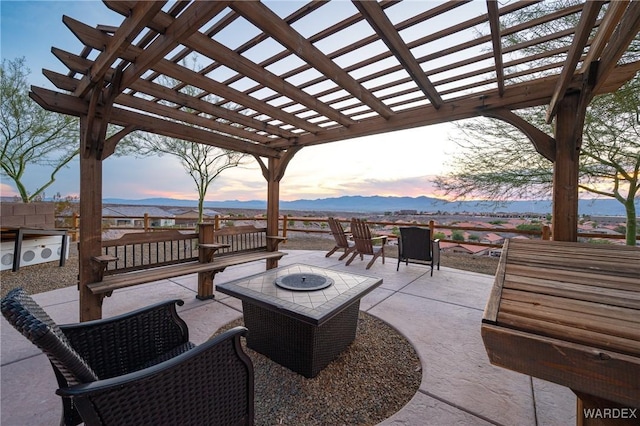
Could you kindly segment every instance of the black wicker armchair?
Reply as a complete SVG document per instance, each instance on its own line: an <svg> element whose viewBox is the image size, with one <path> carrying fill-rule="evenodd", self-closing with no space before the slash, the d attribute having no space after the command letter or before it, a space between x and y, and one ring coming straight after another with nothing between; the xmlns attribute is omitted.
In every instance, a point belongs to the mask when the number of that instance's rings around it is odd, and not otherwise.
<svg viewBox="0 0 640 426"><path fill-rule="evenodd" d="M440 239L432 240L430 229L417 227L400 227L400 237L398 240L398 258L397 271L401 262L410 263L414 263L430 265L431 271L431 276L433 276L434 263L440 270Z"/></svg>
<svg viewBox="0 0 640 426"><path fill-rule="evenodd" d="M61 424L66 425L146 425L170 424L191 425L219 425L254 424L254 379L252 363L241 347L240 338L247 330L243 327L236 327L198 346L189 342L187 325L177 314L175 305L183 305L183 300L172 300L108 319L58 326L34 300L21 288L11 290L1 301L2 313L12 325L47 355L53 367L59 386L56 393L62 397L63 411Z"/></svg>

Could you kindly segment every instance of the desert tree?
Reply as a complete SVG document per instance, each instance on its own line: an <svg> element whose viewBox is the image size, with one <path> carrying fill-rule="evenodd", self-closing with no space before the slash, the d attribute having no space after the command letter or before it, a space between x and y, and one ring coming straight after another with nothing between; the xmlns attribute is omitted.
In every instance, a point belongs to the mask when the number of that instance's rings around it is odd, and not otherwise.
<svg viewBox="0 0 640 426"><path fill-rule="evenodd" d="M137 155L169 155L177 158L185 170L194 181L198 195L198 223L202 222L205 198L212 183L223 171L244 164L245 154L216 147L153 134L143 134L138 137L138 145L139 151Z"/></svg>
<svg viewBox="0 0 640 426"><path fill-rule="evenodd" d="M191 142L171 137L148 133L141 133L125 141L119 155L133 154L137 156L168 155L177 158L185 170L194 181L198 195L198 223L202 222L205 198L212 183L225 170L243 165L247 158L247 154L242 153L209 145ZM160 76L156 82L166 87L194 96L198 95L199 89L165 76ZM242 110L239 106L230 102L226 103L221 99L212 95L208 95L201 98L207 101L220 104L224 107L235 110ZM198 57L183 58L182 65L197 71L198 65ZM188 108L183 110L193 113L199 113ZM223 120L217 117L208 116L212 120Z"/></svg>
<svg viewBox="0 0 640 426"><path fill-rule="evenodd" d="M0 130L2 134L2 146L0 156L1 169L0 174L4 177L10 179L15 186L22 201L26 203L42 198L45 190L55 182L56 174L70 163L79 151L79 126L76 118L44 110L28 96L29 85L27 79L30 72L26 65L24 57L11 60L3 58L0 70ZM44 167L48 174L30 190L25 182L25 177L30 170Z"/></svg>
<svg viewBox="0 0 640 426"><path fill-rule="evenodd" d="M548 198L551 192L553 177L553 164L537 153L528 138L509 124L497 119L479 118L456 123L457 132L450 137L461 149L449 159L452 172L436 179L435 186L454 199L483 198L499 203L511 199L525 199ZM640 80L637 75L616 92L595 97L586 112L579 165L579 189L596 196L611 197L623 204L626 214L626 244L636 245L637 223L637 201L639 187L640 147ZM553 134L553 128L546 124L546 107L537 107L514 111L523 119L549 134ZM508 44L518 44L527 39L545 36L559 31L563 28L540 25L527 34L516 33L505 39ZM533 55L541 49L556 49L563 40L553 39L547 43L530 46L529 53ZM638 60L639 44L637 38L622 61ZM516 16L512 22L502 22L508 27L535 17L535 10L531 16L531 9L527 9L527 16ZM579 16L568 15L564 23L567 28L575 27ZM541 8L554 7L554 2L544 2L537 6Z"/></svg>

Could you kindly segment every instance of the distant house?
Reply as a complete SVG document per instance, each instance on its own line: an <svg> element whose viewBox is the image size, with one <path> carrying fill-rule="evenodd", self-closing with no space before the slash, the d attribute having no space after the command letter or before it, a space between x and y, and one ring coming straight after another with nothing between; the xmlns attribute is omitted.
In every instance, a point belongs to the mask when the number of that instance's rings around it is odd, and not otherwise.
<svg viewBox="0 0 640 426"><path fill-rule="evenodd" d="M473 255L480 256L488 255L490 248L488 247L470 244L466 244L447 242L440 242L440 246L443 251Z"/></svg>
<svg viewBox="0 0 640 426"><path fill-rule="evenodd" d="M191 225L195 225L198 220L198 209L189 209L191 210L184 211L180 213L175 213L175 220L176 224L184 225L186 224ZM221 215L221 213L217 211L210 209L203 209L203 221L208 222L214 220L216 215Z"/></svg>
<svg viewBox="0 0 640 426"><path fill-rule="evenodd" d="M161 208L152 206L129 206L119 205L117 206L103 206L102 213L102 221L103 225L121 227L133 227L140 228L144 227L144 220L145 214L149 216L150 220L149 226L157 227L174 226L175 222L174 215Z"/></svg>
<svg viewBox="0 0 640 426"><path fill-rule="evenodd" d="M484 235L482 239L482 242L486 243L495 244L503 244L505 239L505 238L497 234L493 233L489 233L485 235Z"/></svg>

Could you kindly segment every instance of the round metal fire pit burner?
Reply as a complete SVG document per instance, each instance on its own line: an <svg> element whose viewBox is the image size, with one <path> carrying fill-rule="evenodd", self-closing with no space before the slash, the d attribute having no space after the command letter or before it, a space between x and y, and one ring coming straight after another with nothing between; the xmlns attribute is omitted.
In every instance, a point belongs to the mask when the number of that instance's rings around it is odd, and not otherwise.
<svg viewBox="0 0 640 426"><path fill-rule="evenodd" d="M309 291L320 290L329 287L334 283L333 279L323 275L315 274L296 273L276 278L275 283L278 286L285 289L296 291Z"/></svg>

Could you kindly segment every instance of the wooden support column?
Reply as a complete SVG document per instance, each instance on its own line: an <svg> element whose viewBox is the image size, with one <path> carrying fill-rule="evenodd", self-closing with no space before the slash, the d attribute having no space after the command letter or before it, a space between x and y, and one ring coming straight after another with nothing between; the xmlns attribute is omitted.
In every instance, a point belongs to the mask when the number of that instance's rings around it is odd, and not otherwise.
<svg viewBox="0 0 640 426"><path fill-rule="evenodd" d="M79 233L80 237L79 246L79 321L87 321L102 318L102 295L95 295L85 286L89 283L100 280L100 269L91 258L101 255L102 222L102 161L95 155L88 155L87 150L81 149L80 162L80 214ZM90 144L91 132L87 131L88 121L87 116L82 116L80 120L81 134L81 147L85 147Z"/></svg>
<svg viewBox="0 0 640 426"><path fill-rule="evenodd" d="M284 175L287 166L293 157L302 147L295 147L288 150L279 157L268 157L268 165L265 165L262 159L257 156L255 157L261 167L263 175L267 181L267 236L279 236L279 209L280 187L280 182ZM276 251L278 246L279 241L272 239L267 239L267 251ZM267 259L267 269L271 269L278 266L278 259Z"/></svg>
<svg viewBox="0 0 640 426"><path fill-rule="evenodd" d="M558 241L576 242L578 225L578 188L579 154L582 136L582 127L584 120L585 110L579 107L580 94L569 94L559 103L555 128L556 152L554 165L553 186L553 205L552 218L553 240Z"/></svg>
<svg viewBox="0 0 640 426"><path fill-rule="evenodd" d="M216 272L202 272L198 274L198 293L196 298L200 300L214 299L213 284L213 279ZM198 224L198 238L199 244L211 244L215 243L215 230L219 228L216 223L201 223ZM199 260L201 263L205 263L209 261L209 253L206 251L200 248L199 253Z"/></svg>
<svg viewBox="0 0 640 426"><path fill-rule="evenodd" d="M267 190L267 236L279 236L279 208L280 186L281 175L280 178L276 172L280 169L280 160L275 158L269 158L268 163ZM267 244L267 251L277 251L277 241L268 239ZM278 259L267 259L267 269L271 269L278 266Z"/></svg>

